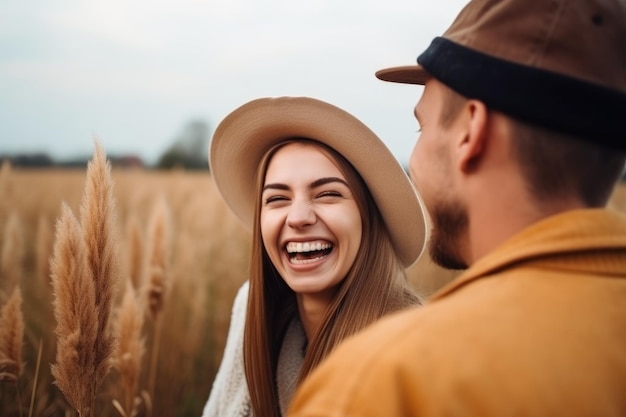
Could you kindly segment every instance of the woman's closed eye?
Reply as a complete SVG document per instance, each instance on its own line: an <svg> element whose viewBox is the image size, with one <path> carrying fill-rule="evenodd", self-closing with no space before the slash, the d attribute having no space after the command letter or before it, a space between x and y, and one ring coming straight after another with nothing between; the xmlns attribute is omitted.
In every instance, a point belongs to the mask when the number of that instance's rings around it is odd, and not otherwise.
<svg viewBox="0 0 626 417"><path fill-rule="evenodd" d="M264 197L263 201L264 205L269 205L276 204L287 201L289 200L287 196L283 195L271 195Z"/></svg>
<svg viewBox="0 0 626 417"><path fill-rule="evenodd" d="M335 190L326 190L316 194L315 198L322 199L334 199L341 198L343 197L343 193L339 191Z"/></svg>

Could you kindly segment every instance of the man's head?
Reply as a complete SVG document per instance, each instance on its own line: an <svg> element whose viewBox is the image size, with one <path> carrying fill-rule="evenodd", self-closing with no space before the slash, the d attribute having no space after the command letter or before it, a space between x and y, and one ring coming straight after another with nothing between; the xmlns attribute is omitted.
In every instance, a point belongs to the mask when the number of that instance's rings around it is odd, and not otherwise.
<svg viewBox="0 0 626 417"><path fill-rule="evenodd" d="M485 197L485 190L468 184L485 184L489 182L465 182L467 176L484 173L519 180L523 202L531 207L529 218L549 207L544 213L577 207L597 207L605 205L616 180L623 170L626 148L626 25L626 2L622 0L474 0L469 3L442 37L436 38L431 45L418 59L419 65L381 70L376 75L383 80L427 85L415 111L423 131L411 158L411 173L424 197L434 223L430 250L434 260L446 267L463 267L474 260L468 237L477 226L472 221L474 208L481 205L476 199ZM472 148L463 147L463 135L474 138ZM491 193L503 193L504 189L492 189ZM507 164L501 164L504 157L509 159ZM513 210L520 205L512 202Z"/></svg>
<svg viewBox="0 0 626 417"><path fill-rule="evenodd" d="M433 78L426 81L426 88L415 109L415 115L421 128L420 135L410 159L410 174L421 193L431 216L433 227L429 248L430 254L436 263L447 268L458 269L466 267L476 259L476 248L471 245L471 225L476 233L487 236L502 225L501 218L512 223L520 221L519 214L537 220L542 216L568 209L605 206L616 180L623 170L626 154L578 138L526 123L490 109L478 100L465 98ZM492 217L484 215L489 212L501 211Z"/></svg>

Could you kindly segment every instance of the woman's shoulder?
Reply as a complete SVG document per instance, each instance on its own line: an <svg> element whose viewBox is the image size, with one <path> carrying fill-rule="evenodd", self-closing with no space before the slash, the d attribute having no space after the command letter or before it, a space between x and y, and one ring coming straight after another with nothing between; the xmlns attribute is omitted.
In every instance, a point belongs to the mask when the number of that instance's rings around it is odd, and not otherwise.
<svg viewBox="0 0 626 417"><path fill-rule="evenodd" d="M249 281L245 281L238 290L233 303L232 312L232 318L245 317L247 308L248 297L249 293Z"/></svg>
<svg viewBox="0 0 626 417"><path fill-rule="evenodd" d="M247 302L249 291L249 282L247 279L241 286L238 290L235 299L235 304L239 302L239 303L243 302Z"/></svg>

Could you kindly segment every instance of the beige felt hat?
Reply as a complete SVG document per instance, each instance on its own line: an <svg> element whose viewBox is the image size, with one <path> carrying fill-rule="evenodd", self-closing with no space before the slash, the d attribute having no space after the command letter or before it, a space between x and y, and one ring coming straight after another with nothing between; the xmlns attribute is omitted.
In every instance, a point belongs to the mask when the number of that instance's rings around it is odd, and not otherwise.
<svg viewBox="0 0 626 417"><path fill-rule="evenodd" d="M212 175L219 191L232 210L248 228L252 227L255 198L255 180L262 158L272 146L283 140L295 137L309 138L327 145L345 157L359 173L367 185L380 211L391 236L392 242L403 265L408 267L418 259L424 247L425 231L424 209L420 199L402 166L375 133L359 120L347 112L335 106L316 99L304 97L257 98L236 109L224 118L215 131L210 145L209 160Z"/></svg>

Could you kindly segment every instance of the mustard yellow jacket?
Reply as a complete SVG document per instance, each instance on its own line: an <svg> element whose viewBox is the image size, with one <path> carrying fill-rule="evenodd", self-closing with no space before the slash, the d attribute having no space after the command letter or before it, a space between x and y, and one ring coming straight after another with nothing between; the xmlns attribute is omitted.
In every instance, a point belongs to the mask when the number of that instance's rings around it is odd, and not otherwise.
<svg viewBox="0 0 626 417"><path fill-rule="evenodd" d="M289 416L295 417L388 416L626 416L626 215L606 210L580 210L557 215L534 225L511 238L434 295L425 306L396 314L380 321L344 343L316 370L297 392Z"/></svg>

